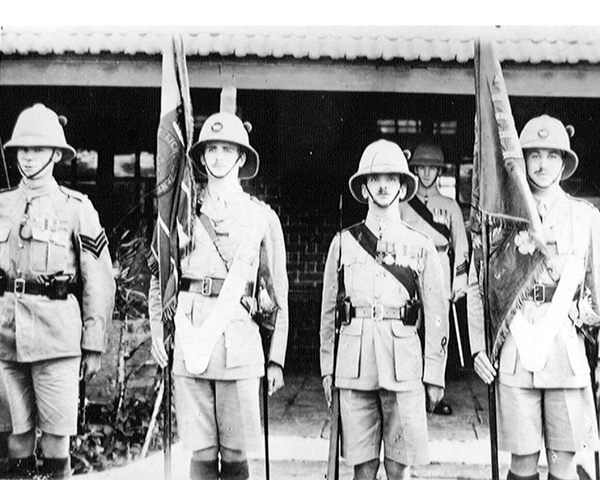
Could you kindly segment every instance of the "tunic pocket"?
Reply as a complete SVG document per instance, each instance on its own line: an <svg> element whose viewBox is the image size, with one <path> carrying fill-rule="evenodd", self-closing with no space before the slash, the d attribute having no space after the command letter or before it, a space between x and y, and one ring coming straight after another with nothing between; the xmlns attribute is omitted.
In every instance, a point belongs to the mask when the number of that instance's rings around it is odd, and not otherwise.
<svg viewBox="0 0 600 480"><path fill-rule="evenodd" d="M423 364L421 346L419 338L415 331L414 327L408 327L397 321L391 321L391 328L393 335L395 374L397 381L407 381L421 378L423 374Z"/></svg>
<svg viewBox="0 0 600 480"><path fill-rule="evenodd" d="M70 236L67 230L62 229L51 232L50 239L48 246L48 270L51 272L65 271L68 265L67 263L70 244Z"/></svg>
<svg viewBox="0 0 600 480"><path fill-rule="evenodd" d="M354 318L350 324L342 327L340 334L338 352L338 357L336 367L336 376L343 378L358 378L360 371L361 350L363 326L363 319L359 318Z"/></svg>
<svg viewBox="0 0 600 480"><path fill-rule="evenodd" d="M365 292L365 284L364 279L368 274L367 266L365 265L367 261L368 253L362 249L358 251L353 249L348 252L344 252L344 257L343 262L345 266L344 270L346 289L349 293L358 291Z"/></svg>
<svg viewBox="0 0 600 480"><path fill-rule="evenodd" d="M10 251L8 239L12 227L9 223L4 225L0 225L0 265L8 268L9 263L10 259Z"/></svg>

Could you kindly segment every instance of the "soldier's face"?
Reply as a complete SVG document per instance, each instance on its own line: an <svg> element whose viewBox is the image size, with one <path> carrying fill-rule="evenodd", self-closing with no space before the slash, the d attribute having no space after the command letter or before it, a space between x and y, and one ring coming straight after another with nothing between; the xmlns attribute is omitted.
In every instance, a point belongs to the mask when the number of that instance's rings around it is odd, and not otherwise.
<svg viewBox="0 0 600 480"><path fill-rule="evenodd" d="M227 142L210 142L206 144L202 162L206 167L209 174L216 178L223 178L230 175L237 178L239 169L245 162L246 157L235 144Z"/></svg>
<svg viewBox="0 0 600 480"><path fill-rule="evenodd" d="M33 175L35 179L44 179L52 176L54 163L58 161L62 158L62 151L45 147L24 147L17 150L17 159L23 173L29 178ZM52 161L44 168L43 168L48 162L52 157Z"/></svg>
<svg viewBox="0 0 600 480"><path fill-rule="evenodd" d="M399 174L374 174L367 177L366 183L362 185L362 192L365 199L371 200L377 205L383 208L387 207L392 204L395 200L404 196L405 195L406 187L401 183Z"/></svg>
<svg viewBox="0 0 600 480"><path fill-rule="evenodd" d="M420 182L423 186L423 187L427 188L431 187L436 180L439 172L439 168L430 166L416 166L416 173L418 177Z"/></svg>
<svg viewBox="0 0 600 480"><path fill-rule="evenodd" d="M561 150L551 149L532 149L526 151L526 163L527 175L534 186L543 189L548 188L559 180L564 167L563 156Z"/></svg>

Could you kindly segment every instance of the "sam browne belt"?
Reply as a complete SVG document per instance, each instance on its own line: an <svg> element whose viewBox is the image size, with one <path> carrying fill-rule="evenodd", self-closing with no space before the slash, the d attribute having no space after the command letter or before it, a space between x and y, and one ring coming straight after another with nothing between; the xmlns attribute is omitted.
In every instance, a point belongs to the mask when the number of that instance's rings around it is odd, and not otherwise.
<svg viewBox="0 0 600 480"><path fill-rule="evenodd" d="M200 279L182 278L180 282L180 291L186 291L200 294L204 296L214 297L218 297L224 284L225 278L205 277ZM247 286L244 295L248 296L252 296L253 289L253 285L250 281Z"/></svg>
<svg viewBox="0 0 600 480"><path fill-rule="evenodd" d="M408 326L412 326L416 324L418 316L418 311L420 307L420 302L417 300L410 300L403 307L389 307L379 304L375 304L365 307L351 307L351 318L369 318L375 321L388 320L399 320Z"/></svg>
<svg viewBox="0 0 600 480"><path fill-rule="evenodd" d="M547 284L540 283L532 285L534 286L530 293L526 298L529 300L532 300L538 304L547 303L551 302L557 289L558 284ZM574 298L578 298L580 290L578 287L574 295Z"/></svg>

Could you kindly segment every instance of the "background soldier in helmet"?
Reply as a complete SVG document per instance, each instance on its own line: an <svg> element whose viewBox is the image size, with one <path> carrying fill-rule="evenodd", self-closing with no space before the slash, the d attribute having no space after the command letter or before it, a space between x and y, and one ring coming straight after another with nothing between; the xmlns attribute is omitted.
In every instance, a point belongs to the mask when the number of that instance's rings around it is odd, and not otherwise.
<svg viewBox="0 0 600 480"><path fill-rule="evenodd" d="M425 235L400 220L398 204L413 197L417 188L417 178L409 172L404 152L394 143L381 139L368 146L363 153L358 170L350 179L349 187L356 201L369 204L365 221L341 232L332 241L325 266L321 322L321 366L325 396L330 404L332 396L331 387L335 374L335 388L340 388L340 406L342 422L342 455L348 464L354 465L355 480L376 479L382 441L384 445L384 465L388 480L409 478L409 465L428 463L426 407L425 393L432 409L442 399L444 391L444 371L447 357L448 319L447 301L440 293L443 289L441 264L433 242ZM347 315L339 336L338 356L334 373L334 316L339 288L345 288ZM424 355L416 326L419 309L423 311L425 325ZM338 285L338 267L343 269L344 285Z"/></svg>
<svg viewBox="0 0 600 480"><path fill-rule="evenodd" d="M11 138L5 146L8 154L15 156L22 179L18 187L0 193L0 267L2 276L0 290L0 367L10 406L13 430L9 440L9 478L30 478L38 473L38 462L36 458L36 428L41 431L40 445L43 457L39 466L39 474L44 478L65 478L71 476L69 456L69 436L77 433L78 382L80 373L88 379L101 368L101 354L105 348L107 323L112 315L115 287L107 239L94 208L86 196L58 185L53 176L53 165L60 160L71 160L76 152L66 141L63 130L65 119L43 105L37 104L22 112L17 121Z"/></svg>
<svg viewBox="0 0 600 480"><path fill-rule="evenodd" d="M518 296L525 298L517 304L518 310L510 324L509 332L500 352L499 365L492 365L485 351L482 304L474 268L470 270L468 299L471 348L475 355L474 370L489 385L497 376L499 448L512 453L508 480L539 479L538 464L541 447L545 445L550 479L576 479L575 451L598 449L597 421L584 340L579 326L598 324L598 306L600 302L600 214L590 203L567 196L558 183L571 176L578 165L578 156L571 150L568 129L559 120L545 115L529 121L519 136L525 159L527 177L543 226L546 253L534 278L534 286ZM525 230L514 247L523 255L531 254L536 246Z"/></svg>
<svg viewBox="0 0 600 480"><path fill-rule="evenodd" d="M468 242L462 213L456 201L440 193L437 180L445 167L443 151L439 146L425 143L417 146L409 162L412 171L417 175L419 182L416 195L407 202L400 202L400 217L415 228L424 232L434 241L442 264L445 287L444 293L449 301L455 303L466 295L467 277ZM451 406L442 400L435 408L434 413L448 415L452 413ZM456 353L462 355L460 340L456 331L452 336L457 345ZM451 356L448 367L457 367L459 359ZM459 319L454 318L456 326Z"/></svg>
<svg viewBox="0 0 600 480"><path fill-rule="evenodd" d="M193 451L190 469L190 479L249 479L247 450L260 444L259 380L265 373L265 363L258 326L251 317L257 307L254 299L267 297L278 307L269 355L267 373L269 395L283 386L283 370L288 332L286 255L281 224L276 214L270 207L244 192L238 179L252 179L258 171L259 159L257 152L250 146L245 126L237 116L222 112L210 116L203 125L197 142L191 149L192 158L201 166L207 182L199 197L193 237L180 247L184 253L181 262L182 279L175 318L174 384L178 431L185 448ZM150 315L153 341L152 352L160 366L167 366L167 357L163 342L160 293L157 277L153 275L150 293Z"/></svg>

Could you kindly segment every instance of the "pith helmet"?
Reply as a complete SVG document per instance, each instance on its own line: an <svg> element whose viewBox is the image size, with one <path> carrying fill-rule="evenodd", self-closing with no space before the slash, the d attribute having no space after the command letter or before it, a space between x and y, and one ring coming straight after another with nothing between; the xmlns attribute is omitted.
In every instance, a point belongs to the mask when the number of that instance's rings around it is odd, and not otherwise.
<svg viewBox="0 0 600 480"><path fill-rule="evenodd" d="M572 134L573 130L570 126L566 128L560 120L547 115L543 115L532 119L524 126L519 138L523 150L536 148L553 149L564 151L564 168L561 178L563 180L569 178L574 172L578 165L578 157L571 149L568 128Z"/></svg>
<svg viewBox="0 0 600 480"><path fill-rule="evenodd" d="M257 174L259 166L259 156L255 149L250 145L248 133L240 118L233 114L224 112L220 112L211 116L206 120L201 129L198 140L191 148L190 154L193 159L199 161L204 152L204 146L207 142L214 141L220 141L233 143L243 148L246 154L246 160L239 172L239 178L246 179L252 178Z"/></svg>
<svg viewBox="0 0 600 480"><path fill-rule="evenodd" d="M419 144L416 148L410 160L409 164L411 167L422 166L427 166L441 168L445 168L444 155L440 146L429 144Z"/></svg>
<svg viewBox="0 0 600 480"><path fill-rule="evenodd" d="M5 148L38 147L56 148L62 150L64 160L70 160L76 156L76 152L74 148L67 144L64 133L63 126L66 125L66 118L62 116L60 117L52 110L46 107L42 104L36 104L31 107L24 110L19 116L15 125L11 139L5 144Z"/></svg>
<svg viewBox="0 0 600 480"><path fill-rule="evenodd" d="M357 172L349 179L349 188L354 198L361 203L368 203L363 197L361 191L361 186L365 181L367 175L376 174L399 174L403 183L408 188L405 197L400 201L406 201L412 198L415 194L417 190L417 177L409 171L406 157L404 153L396 143L385 140L379 140L367 146L362 155Z"/></svg>

